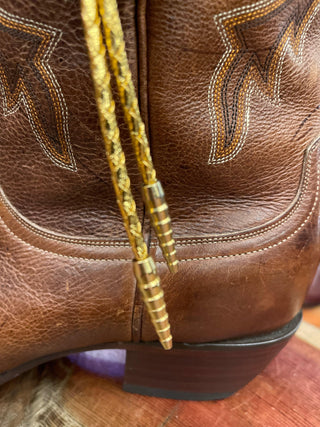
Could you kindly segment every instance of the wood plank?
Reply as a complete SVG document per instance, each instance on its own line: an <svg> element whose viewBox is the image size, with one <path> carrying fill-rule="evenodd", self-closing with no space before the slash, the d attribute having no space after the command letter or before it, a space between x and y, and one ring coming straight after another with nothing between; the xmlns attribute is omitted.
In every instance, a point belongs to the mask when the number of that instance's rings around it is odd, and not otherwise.
<svg viewBox="0 0 320 427"><path fill-rule="evenodd" d="M291 342L269 366L269 367L245 388L230 398L220 402L187 402L130 395L122 391L115 382L90 378L83 372L76 370L69 385L65 391L65 404L70 413L77 414L78 419L85 425L98 427L109 426L168 426L176 426L187 427L196 425L203 426L270 426L274 427L293 426L320 426L319 400L320 396L320 351L303 342L295 337ZM79 396L80 388L87 398L85 411L83 401ZM97 416L87 409L93 407Z"/></svg>
<svg viewBox="0 0 320 427"><path fill-rule="evenodd" d="M316 326L320 328L320 305L315 307L306 309L303 310L303 317L305 321Z"/></svg>

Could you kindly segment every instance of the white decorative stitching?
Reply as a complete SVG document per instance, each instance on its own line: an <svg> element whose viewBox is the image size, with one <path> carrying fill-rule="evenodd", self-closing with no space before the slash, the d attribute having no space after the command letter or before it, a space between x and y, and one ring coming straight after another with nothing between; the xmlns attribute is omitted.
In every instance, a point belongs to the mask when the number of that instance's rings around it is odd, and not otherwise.
<svg viewBox="0 0 320 427"><path fill-rule="evenodd" d="M317 184L314 202L313 205L306 218L290 235L278 242L272 245L266 246L266 247L250 251L235 254L210 256L179 259L180 262L197 261L209 260L214 259L222 259L235 257L243 255L248 255L263 252L270 249L277 247L281 245L285 242L289 240L295 235L307 224L315 210L317 206L319 198L319 166L317 169ZM109 259L94 259L82 257L72 256L65 255L39 248L27 243L20 238L2 221L5 228L17 239L24 244L43 252L71 259L80 259L86 261L92 262L101 261L110 261L114 262L119 261L131 261L128 259L121 258L117 259L115 258ZM165 264L165 261L157 261L161 264Z"/></svg>
<svg viewBox="0 0 320 427"><path fill-rule="evenodd" d="M128 244L124 242L106 241L99 241L78 239L74 239L66 237L53 235L39 230L17 216L16 212L12 211L9 205L3 201L14 215L16 219L26 227L32 230L36 234L44 238L62 241L72 243L96 246L128 246ZM232 240L239 241L249 237L259 235L277 226L281 225L289 219L298 208L301 202L301 199L307 186L307 183L303 188L303 190L299 197L298 201L294 208L287 217L261 231L246 233L242 236L247 236L239 239L232 236L217 237L200 239L187 239L178 241L178 245L183 246L182 243L210 243L216 241L225 241ZM302 56L302 52L305 41L306 32L307 32L311 24L311 17L303 34L302 41L300 45L300 52L298 56ZM280 82L283 60L279 62L279 77L276 92L279 93ZM249 252L247 253L255 253L281 244L281 242L265 248ZM255 88L250 86L249 94L246 99L246 106L247 102L250 104L250 97L252 92ZM307 182L309 181L309 170L311 161L309 158L308 166L308 170L305 177ZM224 258L241 255L243 254L233 254L235 255L218 256L213 258ZM285 52L288 48L289 44L289 39L287 40L285 50L284 48L282 58L284 58ZM50 56L52 51L59 40L56 39L54 46L48 54L48 59ZM256 8L259 4L272 3L272 1L267 1L269 2L262 1L256 4ZM80 257L71 257L59 254L56 254L69 258L74 258L87 259ZM54 31L54 29L41 23L41 26L49 28ZM34 23L32 20L28 21L21 17L21 21L24 21ZM203 258L194 258L197 259L213 259L210 257L205 257ZM252 8L248 6L244 8L238 8L242 10ZM314 13L314 17L320 8L318 6L317 9ZM249 115L250 106L249 104L248 107L247 114ZM303 225L302 225L295 231L297 232ZM45 252L51 252L41 249L39 249ZM188 261L192 258L181 261ZM19 105L15 107L15 109L19 108ZM284 241L288 240L290 236L284 240ZM318 193L318 185L317 187L317 195ZM312 210L309 215L311 217ZM11 17L13 15L7 14ZM248 124L249 122L249 116L248 118ZM314 204L313 211L315 208ZM10 229L12 234L14 234ZM61 94L64 100L62 93ZM2 92L3 88L1 88ZM11 110L10 114L12 114Z"/></svg>
<svg viewBox="0 0 320 427"><path fill-rule="evenodd" d="M78 256L74 256L66 255L51 251L37 247L31 244L26 242L19 237L5 224L3 220L1 221L3 225L12 236L20 242L29 247L38 251L43 252L48 254L70 259L79 259L88 262L117 262L119 261L132 262L132 259L120 258L91 258Z"/></svg>
<svg viewBox="0 0 320 427"><path fill-rule="evenodd" d="M249 12L253 13L264 7L270 6L276 0L263 0L251 5L238 8L231 11L222 13L214 16L214 20L219 33L226 49L217 66L211 78L208 90L208 105L210 118L210 122L212 134L212 140L208 164L220 164L232 159L238 154L244 145L249 127L249 123L251 103L251 97L253 93L258 94L276 106L280 106L280 85L284 58L287 52L291 51L293 59L298 63L302 63L303 51L305 43L306 35L313 20L319 11L320 3L317 4L303 30L297 54L290 48L292 41L290 35L283 48L277 65L276 78L274 89L273 98L270 98L261 91L257 83L253 80L249 85L248 92L245 99L245 119L239 143L232 153L219 159L215 158L218 143L217 138L217 131L218 127L217 118L214 102L214 92L217 81L221 71L233 50L233 48L223 24L224 20L237 17L245 13Z"/></svg>
<svg viewBox="0 0 320 427"><path fill-rule="evenodd" d="M307 224L315 210L317 206L319 198L319 171L318 169L317 178L317 185L315 199L312 208L309 213L305 220L301 223L299 227L293 231L290 235L278 242L274 244L258 249L250 251L235 254L200 257L181 259L179 259L179 262L197 261L217 259L222 259L235 257L243 255L248 255L263 252L270 249L277 247L289 240L295 235ZM166 261L159 261L159 263L164 264Z"/></svg>
<svg viewBox="0 0 320 427"><path fill-rule="evenodd" d="M200 245L208 243L232 241L242 241L255 236L259 236L274 228L282 225L290 219L300 206L301 202L308 187L310 179L311 155L318 146L320 141L316 140L308 148L303 162L305 173L302 173L299 189L295 200L287 210L289 214L280 220L270 225L258 230L229 236L216 236L204 238L198 238L176 239L176 245L181 247L183 246ZM59 241L67 243L73 243L77 245L111 247L129 247L129 243L125 241L124 242L111 240L96 240L77 238L73 238L66 236L62 236L41 230L33 225L26 219L21 216L8 201L0 186L0 199L17 221L24 227L43 238L55 241ZM155 241L150 244L153 247L157 246L157 242ZM285 212L281 214L281 216L285 214Z"/></svg>
<svg viewBox="0 0 320 427"><path fill-rule="evenodd" d="M202 237L196 238L176 239L176 246L187 246L208 244L218 242L235 241L242 241L252 237L257 237L265 233L286 223L299 208L306 192L310 181L310 171L312 159L311 155L319 145L320 141L316 139L309 147L306 151L306 153L303 164L307 164L302 168L306 171L301 176L299 189L295 198L287 210L280 215L282 216L289 212L285 217L268 226L266 225L256 231L252 231L243 233L238 233L228 236L225 235L221 236L216 236L201 238ZM157 242L152 242L152 246L157 246Z"/></svg>
<svg viewBox="0 0 320 427"><path fill-rule="evenodd" d="M58 97L62 115L62 121L64 136L70 161L69 165L61 161L52 155L52 153L47 148L38 132L28 103L23 93L20 93L17 103L10 110L8 107L4 86L4 85L0 76L0 89L3 99L2 103L4 116L12 115L18 110L21 104L24 105L32 130L37 140L46 154L56 165L69 170L76 171L77 169L71 146L68 124L68 111L64 96L53 72L48 62L51 55L57 44L60 40L62 35L61 31L52 27L51 26L13 15L0 8L0 15L4 18L12 21L18 24L22 24L31 28L39 29L50 33L52 37L49 43L47 50L40 61L42 66L45 70L50 79Z"/></svg>
<svg viewBox="0 0 320 427"><path fill-rule="evenodd" d="M28 229L33 233L45 239L49 240L58 241L66 243L73 243L79 245L102 247L128 247L130 246L129 242L125 241L124 242L111 240L100 240L76 238L55 234L42 230L35 226L31 224L28 220L23 217L15 210L6 197L1 187L0 188L0 199L7 209L22 226Z"/></svg>

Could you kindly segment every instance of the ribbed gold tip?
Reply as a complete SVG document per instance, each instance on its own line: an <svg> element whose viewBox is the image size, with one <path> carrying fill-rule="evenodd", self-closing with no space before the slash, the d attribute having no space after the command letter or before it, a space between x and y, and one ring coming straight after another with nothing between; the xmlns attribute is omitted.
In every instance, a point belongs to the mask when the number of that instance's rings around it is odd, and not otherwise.
<svg viewBox="0 0 320 427"><path fill-rule="evenodd" d="M173 346L172 343L172 337L169 338L171 339L167 342L163 342L163 340L161 343L164 349L167 350L171 350Z"/></svg>
<svg viewBox="0 0 320 427"><path fill-rule="evenodd" d="M142 294L144 302L146 306L152 322L159 338L159 340L164 349L168 350L172 348L172 337L170 331L170 325L164 299L164 294L160 284L160 279L157 273L155 264L152 258L150 256L143 260L134 260L133 264L135 277L136 277L138 286Z"/></svg>
<svg viewBox="0 0 320 427"><path fill-rule="evenodd" d="M115 108L115 102L111 86L111 77L106 56L106 47L109 55L110 62L119 90L119 97L128 125L135 150L140 172L145 183L151 183L156 182L156 174L152 161L149 144L145 132L145 127L141 119L136 95L126 54L122 28L116 0L81 0L81 11L88 50L100 123L116 196L134 256L139 261L134 261L134 270L138 285L155 329L162 345L166 350L172 348L172 339L163 291L160 286L160 282L153 259L148 256L148 249L143 237L141 224L137 212L135 201L132 194L130 180L126 167L125 155L122 148ZM168 210L160 182L145 188L147 208L151 213L151 219L159 239L160 244L171 271L176 271L177 263Z"/></svg>
<svg viewBox="0 0 320 427"><path fill-rule="evenodd" d="M158 180L153 184L143 186L143 198L153 227L155 231L164 257L168 265L169 270L175 274L178 270L178 262L176 255L175 242L172 235L171 221L168 209L168 206L165 200L164 191L160 182Z"/></svg>

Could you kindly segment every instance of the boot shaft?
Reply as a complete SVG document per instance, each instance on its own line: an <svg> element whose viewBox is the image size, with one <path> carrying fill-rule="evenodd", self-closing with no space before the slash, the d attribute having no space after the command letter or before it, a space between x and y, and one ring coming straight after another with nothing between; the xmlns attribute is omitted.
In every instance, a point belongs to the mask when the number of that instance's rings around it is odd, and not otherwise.
<svg viewBox="0 0 320 427"><path fill-rule="evenodd" d="M158 174L166 190L181 263L179 274L168 275L159 248L151 235L151 252L158 262L175 340L179 342L206 342L275 329L292 319L299 309L318 263L318 179L319 33L319 1L175 2L163 1L138 2L122 0L119 4L131 67ZM2 280L5 298L15 315L9 326L17 332L3 363L5 368L31 356L105 342L157 339L151 324L143 312L142 302L136 291L130 263L132 257L114 195L100 131L88 56L78 3L1 1L0 8L1 81L3 105L1 137L1 182L3 193L1 212L4 222L1 234ZM140 193L140 178L134 163L129 136L119 107L117 113L138 210L146 238L150 237L148 221L144 217ZM10 360L10 353L19 346L15 359ZM8 330L3 330L2 341L7 343ZM26 318L30 335L21 327Z"/></svg>

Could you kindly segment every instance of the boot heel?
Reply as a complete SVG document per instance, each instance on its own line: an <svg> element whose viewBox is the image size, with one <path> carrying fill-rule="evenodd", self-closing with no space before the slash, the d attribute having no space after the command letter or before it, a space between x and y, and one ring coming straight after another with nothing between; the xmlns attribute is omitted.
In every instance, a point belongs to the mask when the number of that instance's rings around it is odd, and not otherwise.
<svg viewBox="0 0 320 427"><path fill-rule="evenodd" d="M233 394L244 386L263 370L285 345L296 331L300 323L302 316L301 311L294 319L283 327L270 333L253 337L206 344L175 344L172 351L163 351L158 345L146 344L139 344L136 349L127 351L126 369L123 387L126 391L152 396L167 398L189 400L215 400L225 398Z"/></svg>

